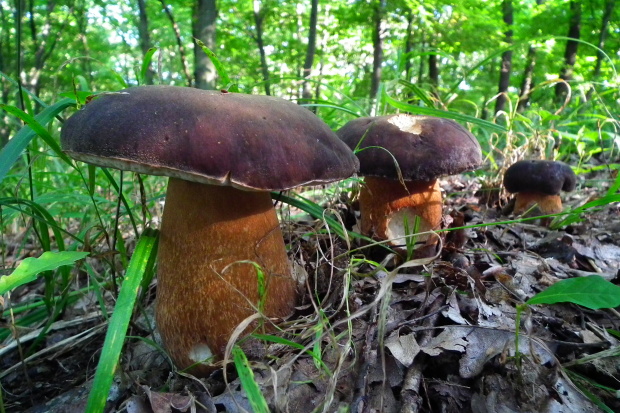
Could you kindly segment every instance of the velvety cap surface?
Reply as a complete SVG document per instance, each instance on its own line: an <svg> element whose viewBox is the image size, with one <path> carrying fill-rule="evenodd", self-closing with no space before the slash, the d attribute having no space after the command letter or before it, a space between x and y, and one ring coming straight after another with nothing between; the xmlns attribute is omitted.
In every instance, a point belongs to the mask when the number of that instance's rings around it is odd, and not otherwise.
<svg viewBox="0 0 620 413"><path fill-rule="evenodd" d="M524 192L538 192L550 195L558 195L561 190L566 191L571 191L575 189L576 183L576 176L570 167L564 163L556 161L540 160L523 160L515 163L508 168L504 176L504 185L507 191L511 193Z"/></svg>
<svg viewBox="0 0 620 413"><path fill-rule="evenodd" d="M165 175L196 182L234 186L243 189L274 190L286 189L305 184L319 184L346 178L355 173L358 165L356 157L325 123L308 110L291 102L274 97L239 94L170 86L143 86L98 96L66 121L61 132L61 146L73 158L97 165L155 175Z"/></svg>
<svg viewBox="0 0 620 413"><path fill-rule="evenodd" d="M440 176L453 174L475 169L481 165L481 148L475 137L461 125L451 120L432 117L400 114L386 116L358 118L349 122L336 133L352 149L362 149L356 153L360 162L360 175L373 176L391 179L398 179L397 164L405 180L431 181Z"/></svg>

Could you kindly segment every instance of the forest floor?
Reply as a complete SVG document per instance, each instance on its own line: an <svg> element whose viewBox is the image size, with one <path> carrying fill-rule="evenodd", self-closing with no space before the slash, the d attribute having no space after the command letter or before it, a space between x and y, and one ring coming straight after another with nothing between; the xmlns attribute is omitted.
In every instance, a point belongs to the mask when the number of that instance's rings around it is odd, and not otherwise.
<svg viewBox="0 0 620 413"><path fill-rule="evenodd" d="M613 204L585 213L581 222L554 231L537 221L498 223L508 220L497 201L482 202L479 182L451 177L441 182L446 193L457 194L446 199L446 227L486 225L442 233L444 246L437 259L417 261L415 266L401 265L381 247L361 248L352 255L345 253L362 245L355 241L349 246L344 240L327 234L310 237L304 234L320 225L312 221L295 221L287 231L297 265L308 274L309 290L288 328L287 338L322 353L320 363L306 352L279 344L265 349L272 357L253 362L255 378L271 410L298 413L316 411L339 412L592 412L600 410L585 395L595 395L613 411L620 411L620 365L618 348L620 341L606 330L620 331L620 316L616 310L589 310L572 304L538 305L525 309L518 324L516 306L560 279L597 274L617 284L620 280L620 205ZM0 379L6 412L83 412L106 327L95 297L87 295L68 308L26 364L19 357L37 335L21 330L19 345L0 344ZM221 369L205 380L171 372L170 363L147 341L129 337L108 404L109 410L135 413L253 411L232 365L225 376ZM129 336L148 336L154 291L154 287L148 303L130 326ZM581 205L602 190L586 189L564 196L568 208ZM42 284L34 283L14 291L10 301L17 303L34 294L41 294ZM353 224L355 207L342 202L344 221ZM385 267L351 263L351 256L385 263ZM314 311L318 296L323 310ZM352 266L355 270L350 279L345 275ZM514 343L519 324L518 350Z"/></svg>

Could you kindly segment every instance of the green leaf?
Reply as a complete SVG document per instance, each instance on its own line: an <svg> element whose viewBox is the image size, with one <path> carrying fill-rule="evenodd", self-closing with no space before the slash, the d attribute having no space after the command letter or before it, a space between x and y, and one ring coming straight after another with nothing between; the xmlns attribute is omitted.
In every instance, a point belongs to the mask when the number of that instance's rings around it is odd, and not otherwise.
<svg viewBox="0 0 620 413"><path fill-rule="evenodd" d="M506 132L506 128L500 125L478 118L458 113L414 105L398 101L392 98L384 92L384 96L383 97L389 105L401 110L415 114L440 117L465 122L473 123L481 127L501 132Z"/></svg>
<svg viewBox="0 0 620 413"><path fill-rule="evenodd" d="M24 259L10 275L0 278L0 295L1 295L19 286L35 280L40 273L47 271L53 270L61 266L70 265L90 254L86 252L62 251L60 252L44 252L40 257L36 258L32 257Z"/></svg>
<svg viewBox="0 0 620 413"><path fill-rule="evenodd" d="M87 413L103 412L109 392L114 374L124 342L139 288L143 277L147 272L152 270L154 265L158 240L158 230L146 229L140 238L133 254L122 285L107 331L104 344L95 375L92 390L89 396L86 411Z"/></svg>
<svg viewBox="0 0 620 413"><path fill-rule="evenodd" d="M37 133L30 126L26 125L4 146L0 152L0 183L5 178L8 172L17 160L23 151L34 137ZM68 107L76 105L75 100L67 98L59 101L53 105L46 108L34 118L38 125L46 125L51 121L61 112Z"/></svg>
<svg viewBox="0 0 620 413"><path fill-rule="evenodd" d="M154 53L159 49L155 47L150 47L147 51L144 57L140 73L140 80L141 84L146 84L145 79L146 81L146 75L152 60Z"/></svg>
<svg viewBox="0 0 620 413"><path fill-rule="evenodd" d="M221 61L217 58L216 54L212 51L199 39L195 38L196 43L200 46L204 53L209 57L222 81L225 90L232 92L240 92L236 84L232 82L224 66Z"/></svg>
<svg viewBox="0 0 620 413"><path fill-rule="evenodd" d="M42 125L33 117L27 113L16 107L11 105L0 104L0 108L22 120L27 125L38 135L40 136L55 153L68 164L72 164L70 158L64 153L55 139L51 135L46 128Z"/></svg>
<svg viewBox="0 0 620 413"><path fill-rule="evenodd" d="M540 293L529 299L526 304L530 305L539 304L552 304L560 302L570 302L590 309L611 308L620 306L620 287L608 281L597 275L589 275L591 276L567 279L559 281Z"/></svg>
<svg viewBox="0 0 620 413"><path fill-rule="evenodd" d="M254 378L253 372L249 365L249 363L243 351L239 346L235 345L232 350L233 359L241 384L247 395L250 404L254 413L269 413L269 409L266 401L260 390L260 389Z"/></svg>

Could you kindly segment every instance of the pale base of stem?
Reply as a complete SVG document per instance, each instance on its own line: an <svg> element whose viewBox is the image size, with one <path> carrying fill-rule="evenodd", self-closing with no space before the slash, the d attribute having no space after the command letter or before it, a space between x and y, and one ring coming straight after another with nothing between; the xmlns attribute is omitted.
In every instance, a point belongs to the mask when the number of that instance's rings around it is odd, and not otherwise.
<svg viewBox="0 0 620 413"><path fill-rule="evenodd" d="M265 316L280 318L290 315L296 302L296 283L293 279L279 223L268 192L248 192L226 187L199 184L170 178L159 240L156 321L165 347L178 368L185 369L211 353L216 360L221 358L232 332L242 321L262 308ZM265 277L265 293L261 293L255 265L243 261L252 261L261 267ZM190 371L201 376L213 369L197 365Z"/></svg>

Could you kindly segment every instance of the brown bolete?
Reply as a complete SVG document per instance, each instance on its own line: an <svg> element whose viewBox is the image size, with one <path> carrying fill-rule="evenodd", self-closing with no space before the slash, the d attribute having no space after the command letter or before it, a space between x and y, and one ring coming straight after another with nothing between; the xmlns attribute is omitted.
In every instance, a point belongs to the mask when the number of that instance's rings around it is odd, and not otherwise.
<svg viewBox="0 0 620 413"><path fill-rule="evenodd" d="M506 170L503 181L505 189L510 193L515 193L515 202L513 213L517 215L521 215L536 205L542 214L554 214L562 211L562 201L560 197L560 191L574 191L576 184L576 176L570 167L566 164L558 161L540 160L523 160L515 163Z"/></svg>
<svg viewBox="0 0 620 413"><path fill-rule="evenodd" d="M356 150L360 165L360 175L365 176L359 197L362 234L382 240L393 240L392 246L402 246L408 231L422 232L439 229L442 216L442 196L437 181L438 177L475 169L481 164L481 149L475 137L461 125L451 120L433 117L399 114L390 116L364 117L350 121L336 133L352 149ZM416 241L435 243L429 236L419 236Z"/></svg>
<svg viewBox="0 0 620 413"><path fill-rule="evenodd" d="M233 331L243 320L261 310L266 317L281 318L290 315L296 302L296 282L293 278L279 224L269 191L287 189L301 185L321 184L349 177L357 170L358 163L353 153L336 136L327 125L307 109L279 98L166 86L146 86L131 88L96 98L67 120L62 129L61 140L64 150L75 159L101 166L170 177L162 220L158 257L158 275L156 320L164 345L177 367L183 369L193 366L192 373L203 375L213 370L202 361L220 358ZM265 276L260 282L254 264L259 265Z"/></svg>

